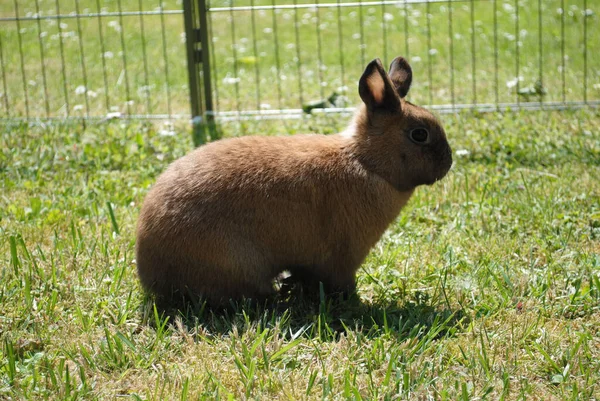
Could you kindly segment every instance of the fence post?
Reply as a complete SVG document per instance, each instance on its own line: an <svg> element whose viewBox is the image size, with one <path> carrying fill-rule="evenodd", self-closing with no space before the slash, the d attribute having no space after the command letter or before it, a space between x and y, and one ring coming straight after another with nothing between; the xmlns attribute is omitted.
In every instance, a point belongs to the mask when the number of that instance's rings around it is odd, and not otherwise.
<svg viewBox="0 0 600 401"><path fill-rule="evenodd" d="M205 0L183 0L184 14L184 22L186 37L186 47L188 70L188 78L190 94L190 101L193 129L193 138L195 147L207 142L207 132L213 140L219 136L215 125L213 111L210 59L210 39L208 33L207 5Z"/></svg>

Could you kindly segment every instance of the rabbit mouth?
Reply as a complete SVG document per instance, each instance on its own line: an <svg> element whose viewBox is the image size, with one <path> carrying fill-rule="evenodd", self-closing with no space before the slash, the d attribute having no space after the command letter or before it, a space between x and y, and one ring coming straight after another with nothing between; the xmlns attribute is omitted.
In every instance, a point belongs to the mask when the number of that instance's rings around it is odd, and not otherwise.
<svg viewBox="0 0 600 401"><path fill-rule="evenodd" d="M443 158L443 162L441 166L440 172L433 182L435 182L440 180L446 176L450 170L453 164L452 153L451 148L447 145L446 152Z"/></svg>
<svg viewBox="0 0 600 401"><path fill-rule="evenodd" d="M445 174L443 174L435 177L424 184L430 186L441 180L441 179L445 177Z"/></svg>
<svg viewBox="0 0 600 401"><path fill-rule="evenodd" d="M430 181L425 184L427 185L432 185L444 178L448 173L450 170L453 163L451 159L438 174L434 176L433 177Z"/></svg>

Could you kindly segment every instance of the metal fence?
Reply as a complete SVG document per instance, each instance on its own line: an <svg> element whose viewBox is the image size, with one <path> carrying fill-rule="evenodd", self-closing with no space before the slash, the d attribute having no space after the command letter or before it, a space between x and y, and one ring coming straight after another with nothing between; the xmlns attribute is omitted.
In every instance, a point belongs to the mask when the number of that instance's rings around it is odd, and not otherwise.
<svg viewBox="0 0 600 401"><path fill-rule="evenodd" d="M402 0L398 1L214 0L130 1L116 0L16 0L0 4L0 59L1 77L0 118L103 118L117 115L150 118L173 118L199 115L224 119L297 117L316 112L349 112L357 104L356 83L366 63L377 56L387 63L397 55L406 55L413 67L415 78L409 97L415 102L443 112L468 108L477 110L560 108L600 105L600 54L589 49L600 49L599 1L592 0Z"/></svg>
<svg viewBox="0 0 600 401"><path fill-rule="evenodd" d="M177 1L161 0L128 1L120 0L16 0L0 2L0 61L1 75L0 118L103 118L124 115L136 117L162 118L189 117L189 96L183 27L183 11Z"/></svg>

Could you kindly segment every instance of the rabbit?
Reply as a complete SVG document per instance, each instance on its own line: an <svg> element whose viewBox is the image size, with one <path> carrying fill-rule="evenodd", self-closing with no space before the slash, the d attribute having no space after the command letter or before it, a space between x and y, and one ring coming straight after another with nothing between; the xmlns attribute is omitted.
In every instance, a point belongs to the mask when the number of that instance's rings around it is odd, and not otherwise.
<svg viewBox="0 0 600 401"><path fill-rule="evenodd" d="M141 209L137 228L136 257L138 274L143 288L162 299L171 299L175 296L202 296L210 304L221 304L242 298L264 299L275 292L274 279L285 270L302 279L309 278L322 282L326 291L353 293L356 285L355 274L369 252L412 195L417 186L435 183L446 175L452 165L452 152L441 124L430 112L405 100L412 81L412 69L404 58L396 57L387 74L379 58L370 62L359 80L358 91L363 102L346 131L335 135L306 134L283 137L249 136L219 140L202 146L172 163L158 179L147 195Z"/></svg>

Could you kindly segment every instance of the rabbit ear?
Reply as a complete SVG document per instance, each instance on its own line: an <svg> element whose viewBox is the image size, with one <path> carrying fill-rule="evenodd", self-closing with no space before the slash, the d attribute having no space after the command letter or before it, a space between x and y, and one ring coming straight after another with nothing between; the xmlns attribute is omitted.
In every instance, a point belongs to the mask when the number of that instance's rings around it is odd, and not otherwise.
<svg viewBox="0 0 600 401"><path fill-rule="evenodd" d="M359 95L370 111L378 109L386 109L392 111L398 111L400 107L400 99L389 76L386 73L380 59L377 58L369 63L359 81Z"/></svg>
<svg viewBox="0 0 600 401"><path fill-rule="evenodd" d="M390 66L389 73L390 78L400 98L404 98L407 94L410 88L412 80L412 70L406 59L402 57L396 57L392 62Z"/></svg>

